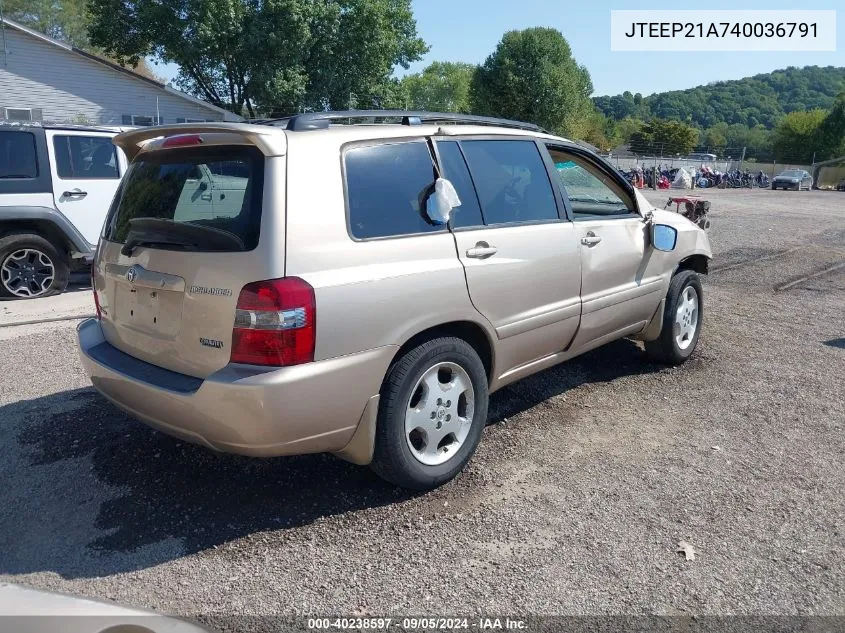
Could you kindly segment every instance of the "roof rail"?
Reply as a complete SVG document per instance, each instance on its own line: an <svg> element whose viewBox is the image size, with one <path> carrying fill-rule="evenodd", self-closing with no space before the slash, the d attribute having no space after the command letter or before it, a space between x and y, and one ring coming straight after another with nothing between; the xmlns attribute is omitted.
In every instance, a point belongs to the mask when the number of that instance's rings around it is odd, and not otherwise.
<svg viewBox="0 0 845 633"><path fill-rule="evenodd" d="M355 119L382 119L398 119L394 123L405 125L420 125L424 123L459 123L503 127L538 132L543 132L542 128L534 124L507 119L467 114L396 110L352 110L345 111L310 112L277 119L266 119L249 121L253 123L280 126L292 131L302 131L328 128L332 123L347 120L351 123Z"/></svg>

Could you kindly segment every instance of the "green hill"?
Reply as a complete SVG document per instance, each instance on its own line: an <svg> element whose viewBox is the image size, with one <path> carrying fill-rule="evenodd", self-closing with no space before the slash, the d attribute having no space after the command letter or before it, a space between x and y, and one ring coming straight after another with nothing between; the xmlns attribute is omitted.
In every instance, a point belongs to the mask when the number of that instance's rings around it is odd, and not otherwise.
<svg viewBox="0 0 845 633"><path fill-rule="evenodd" d="M718 123L741 124L753 127L759 124L771 129L779 118L790 112L817 108L830 109L836 96L845 89L845 68L809 66L803 68L791 67L738 80L718 82L685 90L659 93L644 97L626 92L621 95L595 97L593 100L599 110L612 119L619 120L627 116L646 119L651 116L686 121L704 129Z"/></svg>

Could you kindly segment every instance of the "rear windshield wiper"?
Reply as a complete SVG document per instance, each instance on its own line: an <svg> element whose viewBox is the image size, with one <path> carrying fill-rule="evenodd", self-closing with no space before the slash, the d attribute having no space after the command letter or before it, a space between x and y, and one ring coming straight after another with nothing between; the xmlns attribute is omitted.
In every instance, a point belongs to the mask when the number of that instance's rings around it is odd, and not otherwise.
<svg viewBox="0 0 845 633"><path fill-rule="evenodd" d="M138 246L147 245L165 245L169 247L180 247L186 250L205 251L225 251L232 250L241 251L246 248L242 239L233 233L213 227L185 222L179 222L168 219L158 218L136 218L129 221L129 232L120 253L130 256Z"/></svg>
<svg viewBox="0 0 845 633"><path fill-rule="evenodd" d="M121 254L131 256L136 248L143 246L146 247L163 247L174 250L183 250L196 251L197 249L195 245L181 241L177 241L157 239L148 239L141 237L133 237L131 233L121 250Z"/></svg>

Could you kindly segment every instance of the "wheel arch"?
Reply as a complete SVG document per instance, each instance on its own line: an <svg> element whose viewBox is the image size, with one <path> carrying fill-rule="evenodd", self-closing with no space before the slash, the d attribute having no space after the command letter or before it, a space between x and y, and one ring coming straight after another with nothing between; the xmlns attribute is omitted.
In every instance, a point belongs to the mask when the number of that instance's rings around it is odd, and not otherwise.
<svg viewBox="0 0 845 633"><path fill-rule="evenodd" d="M677 268L675 274L682 270L690 270L697 273L707 275L709 272L709 267L710 259L707 255L701 254L692 254L680 260Z"/></svg>
<svg viewBox="0 0 845 633"><path fill-rule="evenodd" d="M473 347L480 357L489 381L492 379L495 356L493 342L489 332L479 323L468 320L461 320L448 322L429 327L412 335L400 346L390 363L389 367L393 366L405 353L417 346L429 340L442 337L455 337L464 340Z"/></svg>
<svg viewBox="0 0 845 633"><path fill-rule="evenodd" d="M89 256L93 254L91 247L71 222L63 215L59 211L45 207L0 207L0 237L15 233L23 232L34 233L42 236L71 257L78 256Z"/></svg>

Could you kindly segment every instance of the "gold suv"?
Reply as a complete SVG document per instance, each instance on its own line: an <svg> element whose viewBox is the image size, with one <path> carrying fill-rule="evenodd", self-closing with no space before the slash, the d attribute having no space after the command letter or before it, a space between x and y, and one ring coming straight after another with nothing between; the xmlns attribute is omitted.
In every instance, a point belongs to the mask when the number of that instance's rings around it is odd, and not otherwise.
<svg viewBox="0 0 845 633"><path fill-rule="evenodd" d="M169 434L219 450L257 456L331 452L357 464L370 464L384 479L409 488L431 489L453 478L474 454L486 422L489 394L510 383L621 337L639 337L650 355L672 365L684 362L693 353L702 327L703 296L698 274L707 272L711 253L706 233L679 214L655 209L608 164L579 145L519 122L464 115L381 111L312 113L251 124L190 124L142 129L121 134L114 140L132 162L106 217L92 271L97 317L78 326L83 364L97 390L128 413Z"/></svg>

